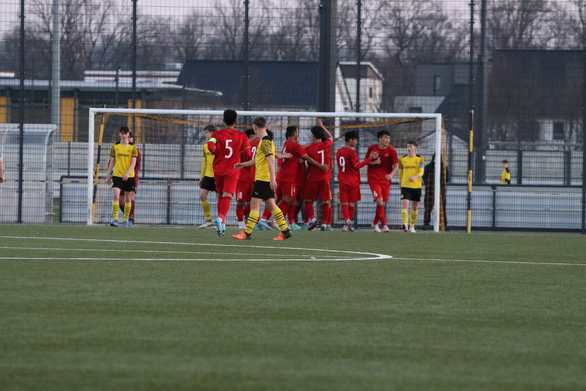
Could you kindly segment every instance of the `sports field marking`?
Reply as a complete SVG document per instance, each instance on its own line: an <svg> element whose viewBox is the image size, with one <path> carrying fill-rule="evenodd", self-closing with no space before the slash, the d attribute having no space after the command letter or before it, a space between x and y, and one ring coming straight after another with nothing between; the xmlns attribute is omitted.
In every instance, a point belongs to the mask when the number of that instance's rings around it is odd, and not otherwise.
<svg viewBox="0 0 586 391"><path fill-rule="evenodd" d="M561 263L549 262L521 261L510 261L488 260L471 260L449 259L425 258L400 258L394 257L393 260L408 261L414 261L437 262L476 263L486 263L509 264L515 264L536 265L559 266L586 266L586 264L582 263L567 263L559 262Z"/></svg>
<svg viewBox="0 0 586 391"><path fill-rule="evenodd" d="M274 256L274 254L267 255L244 253L238 252L237 255L250 255L260 258L254 259L234 259L230 258L224 259L216 257L206 258L125 258L126 261L224 261L231 262L246 261L253 262L298 261L312 262L335 261L376 260L391 259L392 255L352 251L324 249L268 246L250 245L246 244L247 248L278 250L291 250L303 252L311 252L312 255L306 255L300 254L292 259L291 254L286 254L290 257L284 258L266 258L269 256ZM0 238L11 239L38 240L63 241L77 241L107 243L120 243L120 240L102 239L91 239L45 237L0 236ZM132 241L132 244L151 244L186 246L231 247L242 249L243 244L220 244L150 241ZM61 257L0 257L0 260L80 260L84 261L89 260L111 260L120 261L120 258L92 257L69 257L65 258ZM178 251L166 251L153 251L153 253L169 253L178 254ZM70 249L73 251L95 251L95 249ZM193 252L182 252L182 253L194 255ZM219 257L228 253L217 253ZM208 254L215 254L212 252L204 252ZM26 247L25 251L32 248ZM64 249L61 251L68 251L69 249ZM137 253L144 250L136 250ZM202 252L198 252L197 255L202 254ZM316 253L321 253L317 257ZM100 252L105 250L99 249ZM111 251L117 250L107 249ZM341 255L346 256L342 258Z"/></svg>

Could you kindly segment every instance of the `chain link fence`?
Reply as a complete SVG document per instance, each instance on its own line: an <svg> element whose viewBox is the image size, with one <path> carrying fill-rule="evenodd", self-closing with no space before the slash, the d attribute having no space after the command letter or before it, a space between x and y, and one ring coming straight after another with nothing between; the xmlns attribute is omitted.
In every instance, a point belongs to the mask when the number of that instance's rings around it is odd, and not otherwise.
<svg viewBox="0 0 586 391"><path fill-rule="evenodd" d="M466 185L472 168L472 227L487 229L522 229L584 231L584 132L586 55L585 0L306 0L302 1L196 0L133 0L0 0L0 123L21 129L15 138L0 131L0 148L5 168L5 183L0 184L0 222L59 221L63 176L85 176L87 169L88 107L175 109L211 109L274 110L359 112L442 113L446 134L443 160L449 169L446 209L448 228L466 227ZM21 134L46 130L47 123L54 125L47 151L49 159L36 152L22 156L17 142L29 143ZM27 206L25 181L39 181L53 202L53 211L35 212ZM199 144L203 140L188 127L179 134L169 135L177 143ZM500 184L505 160L509 162L510 184ZM32 169L52 174L50 178L26 177ZM471 168L468 162L469 142L475 145ZM367 129L359 129L363 140L373 140ZM398 208L399 199L390 199L389 208ZM43 218L27 217L27 213L44 213ZM371 206L368 197L363 197L363 207ZM198 171L181 177L198 177ZM394 145L402 154L405 145Z"/></svg>

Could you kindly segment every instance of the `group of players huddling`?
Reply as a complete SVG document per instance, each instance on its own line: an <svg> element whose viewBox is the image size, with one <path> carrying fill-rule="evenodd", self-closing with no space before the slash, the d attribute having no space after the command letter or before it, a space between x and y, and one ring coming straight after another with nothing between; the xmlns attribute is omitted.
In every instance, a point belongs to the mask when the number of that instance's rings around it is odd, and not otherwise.
<svg viewBox="0 0 586 391"><path fill-rule="evenodd" d="M218 130L212 125L205 126L204 132L207 142L203 148L204 162L199 183L201 204L206 220L199 228L205 228L215 225L218 236L225 236L225 221L233 195L237 195L236 217L242 232L232 237L241 240L250 239L254 228L271 229L268 221L272 216L281 233L273 240L284 240L292 237L291 230L314 230L318 224L313 203L319 201L322 213L321 231L331 231L332 210L330 181L332 177L330 155L334 139L320 119L311 129L312 141L304 146L299 144L299 130L297 126L287 126L286 140L280 153L276 153L272 135L263 116L253 119L253 127L243 132L236 130L237 112L230 109L223 113L224 129ZM424 158L416 154L417 142L407 142L407 154L399 160L395 149L390 146L390 131L382 130L377 133L378 143L369 146L365 160L360 161L355 150L359 137L356 131L345 132L345 145L336 152L341 209L344 221L343 231L353 231L353 218L357 201L361 201L360 186L360 168L367 166L368 181L376 206L372 227L375 232L389 232L385 212L393 176L399 170L403 231L414 233L421 193L421 180L424 170ZM114 219L111 225L118 226L118 209L124 208L124 226L132 226L131 216L134 205L134 194L138 180L134 175L141 158L127 127L121 127L120 132L121 142L112 146L106 181L110 183L111 174L114 198L112 204ZM209 191L216 191L218 217L212 222L209 202L207 198ZM301 226L294 223L303 205L305 209L304 222ZM278 173L275 168L275 158L280 159ZM265 212L260 216L260 207L264 200ZM411 218L407 215L411 203Z"/></svg>
<svg viewBox="0 0 586 391"><path fill-rule="evenodd" d="M280 154L276 153L271 130L267 130L267 121L263 116L253 119L253 128L243 132L236 130L237 114L235 110L225 110L223 117L225 128L213 131L213 127L206 127L205 134L208 141L204 146L204 165L200 181L202 206L207 221L200 228L215 225L217 234L223 237L225 233L225 220L233 195L237 195L237 219L241 232L232 238L242 240L250 239L254 228L270 229L268 222L271 216L281 232L274 240L284 240L292 237L291 230L314 230L318 224L313 203L318 201L322 209L321 231L331 231L332 216L330 180L331 176L330 152L334 138L320 120L311 128L312 142L303 146L298 143L299 131L297 126L287 126L286 139ZM360 168L367 166L369 185L377 206L372 228L376 232L390 232L386 222L385 205L389 197L391 180L398 170L401 189L402 216L403 228L406 232L414 232L418 213L418 205L421 198L421 179L424 167L424 158L416 154L417 142L408 141L406 155L398 159L396 151L390 144L390 131L382 130L377 133L378 144L370 145L365 160L360 161L354 148L360 138L356 131L345 132L345 145L336 152L336 162L338 169L339 193L345 231L354 231L353 220L356 202L360 200ZM216 191L218 199L217 206L218 216L212 223L209 203L206 196L209 191ZM301 227L294 222L303 205L305 208L304 223ZM260 216L260 207L263 200L265 204L264 214ZM279 169L276 174L275 159L279 159ZM409 222L408 210L411 202L411 218Z"/></svg>

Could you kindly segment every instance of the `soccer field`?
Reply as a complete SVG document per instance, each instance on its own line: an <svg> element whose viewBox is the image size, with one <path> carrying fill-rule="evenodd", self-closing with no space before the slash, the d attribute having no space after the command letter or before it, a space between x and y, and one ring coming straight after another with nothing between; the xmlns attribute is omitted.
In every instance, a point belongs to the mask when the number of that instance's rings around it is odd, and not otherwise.
<svg viewBox="0 0 586 391"><path fill-rule="evenodd" d="M251 241L234 241L229 235L218 238L212 229L153 227L119 228L71 225L0 225L0 390L578 390L586 388L586 237L572 234L561 235L432 233L314 232L294 232L294 237L282 243L271 240L278 232L255 231Z"/></svg>

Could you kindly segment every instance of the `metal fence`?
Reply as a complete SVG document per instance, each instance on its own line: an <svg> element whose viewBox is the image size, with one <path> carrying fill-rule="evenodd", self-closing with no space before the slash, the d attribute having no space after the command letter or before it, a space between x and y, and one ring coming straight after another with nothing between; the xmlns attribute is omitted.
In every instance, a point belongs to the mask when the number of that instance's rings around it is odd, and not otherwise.
<svg viewBox="0 0 586 391"><path fill-rule="evenodd" d="M447 136L444 158L452 174L448 194L448 223L455 228L464 226L461 214L461 185L467 183L469 167L473 170L473 228L504 229L585 230L584 135L586 55L585 2L581 0L353 0L257 1L241 0L205 1L153 0L0 0L0 124L54 124L52 159L53 177L47 180L58 216L61 175L77 175L78 164L86 168L84 146L87 141L88 108L97 106L175 109L222 109L378 112L442 112ZM3 186L1 221L22 221L25 177L20 159L3 152L7 182ZM524 212L506 214L508 223L500 224L501 199L505 205L532 206L537 210L546 210L563 194L571 194L572 220L544 213L545 222L534 224ZM498 184L504 159L508 160L512 186L506 189ZM470 129L474 129L474 154L471 168L467 156ZM190 134L178 134L176 144L196 142Z"/></svg>

